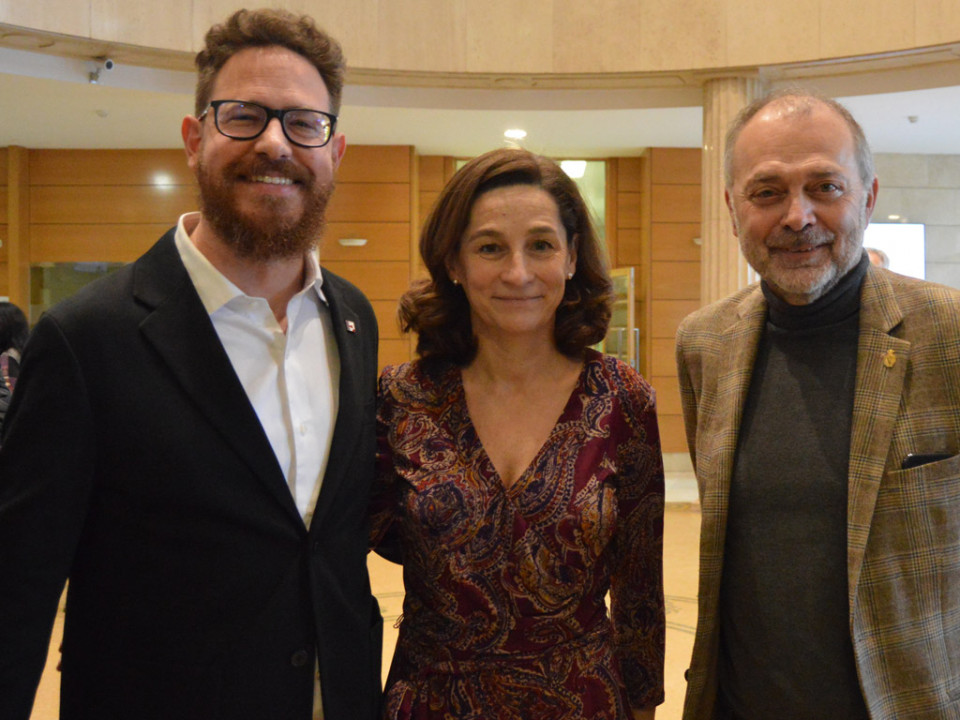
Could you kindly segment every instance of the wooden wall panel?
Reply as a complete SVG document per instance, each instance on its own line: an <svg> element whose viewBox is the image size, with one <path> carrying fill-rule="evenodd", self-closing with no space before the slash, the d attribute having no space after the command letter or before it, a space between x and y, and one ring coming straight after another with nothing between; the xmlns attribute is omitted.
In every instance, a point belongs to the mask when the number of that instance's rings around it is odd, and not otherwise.
<svg viewBox="0 0 960 720"><path fill-rule="evenodd" d="M688 453L688 449L682 415L672 415L664 413L658 413L658 420L661 439L661 448L663 453Z"/></svg>
<svg viewBox="0 0 960 720"><path fill-rule="evenodd" d="M701 257L701 247L694 242L694 238L699 238L701 234L701 223L693 222L689 223L652 223L651 231L652 235L652 261L690 261L699 262Z"/></svg>
<svg viewBox="0 0 960 720"><path fill-rule="evenodd" d="M9 296L9 278L8 280L9 270L6 261L0 262L0 295L5 296Z"/></svg>
<svg viewBox="0 0 960 720"><path fill-rule="evenodd" d="M677 377L676 359L675 350L675 342L674 338L654 338L652 341L652 354L651 375L665 377Z"/></svg>
<svg viewBox="0 0 960 720"><path fill-rule="evenodd" d="M196 200L193 188L186 186L175 186L161 189L154 186L34 186L30 188L31 222L36 223L89 224L108 223L160 223L173 224L180 214L196 209Z"/></svg>
<svg viewBox="0 0 960 720"><path fill-rule="evenodd" d="M651 304L652 314L651 333L653 338L667 338L671 339L675 337L677 328L682 319L699 308L699 300L652 300Z"/></svg>
<svg viewBox="0 0 960 720"><path fill-rule="evenodd" d="M701 185L701 163L702 153L700 148L652 148L650 154L652 174L657 184L670 184Z"/></svg>
<svg viewBox="0 0 960 720"><path fill-rule="evenodd" d="M8 150L4 147L0 149L0 187L4 187L7 185L8 165Z"/></svg>
<svg viewBox="0 0 960 720"><path fill-rule="evenodd" d="M644 261L642 255L641 230L638 228L622 228L618 227L617 232L618 238L616 266L624 266L628 265L637 266L643 265Z"/></svg>
<svg viewBox="0 0 960 720"><path fill-rule="evenodd" d="M6 224L8 219L8 191L4 182L4 186L0 186L0 223ZM6 179L4 175L4 180Z"/></svg>
<svg viewBox="0 0 960 720"><path fill-rule="evenodd" d="M397 365L409 361L411 357L410 343L404 339L382 339L379 344L379 355L378 359L379 367L382 368L387 365Z"/></svg>
<svg viewBox="0 0 960 720"><path fill-rule="evenodd" d="M0 263L6 263L8 252L8 226L5 224L0 224Z"/></svg>
<svg viewBox="0 0 960 720"><path fill-rule="evenodd" d="M618 228L640 228L642 223L641 212L641 203L642 199L640 193L626 192L618 192L617 222Z"/></svg>
<svg viewBox="0 0 960 720"><path fill-rule="evenodd" d="M699 223L701 219L701 202L700 185L686 185L658 184L655 179L652 189L652 223L668 222L687 223L694 222Z"/></svg>
<svg viewBox="0 0 960 720"><path fill-rule="evenodd" d="M338 185L345 183L394 183L409 184L411 177L411 148L407 146L353 146L348 143L345 155L336 174Z"/></svg>
<svg viewBox="0 0 960 720"><path fill-rule="evenodd" d="M358 182L358 183L339 183L327 209L327 218L331 222L411 222L411 212L410 183L376 183Z"/></svg>
<svg viewBox="0 0 960 720"><path fill-rule="evenodd" d="M152 246L176 222L175 216L168 223L116 224L32 224L31 229L31 262L132 262Z"/></svg>
<svg viewBox="0 0 960 720"><path fill-rule="evenodd" d="M656 388L657 410L659 415L682 415L682 410L679 387L675 377L664 377L652 376L651 384Z"/></svg>
<svg viewBox="0 0 960 720"><path fill-rule="evenodd" d="M195 187L194 174L187 165L185 154L183 150L88 150L59 149L55 150L35 150L30 153L30 168L31 186L102 186L139 185L157 187L181 185Z"/></svg>
<svg viewBox="0 0 960 720"><path fill-rule="evenodd" d="M429 191L437 194L442 190L446 183L445 170L445 156L420 156L418 160L419 162L419 188L421 192Z"/></svg>
<svg viewBox="0 0 960 720"><path fill-rule="evenodd" d="M397 316L398 302L395 300L375 300L371 302L377 319L380 338L391 339L400 339L403 337L400 331Z"/></svg>
<svg viewBox="0 0 960 720"><path fill-rule="evenodd" d="M324 263L331 271L345 278L359 287L370 300L387 300L396 301L409 286L409 263L384 261L374 261L361 263L338 261Z"/></svg>
<svg viewBox="0 0 960 720"><path fill-rule="evenodd" d="M387 260L410 261L410 223L331 222L326 226L321 252L322 261L342 260L347 261ZM342 238L367 238L367 244L362 246L342 246L338 241Z"/></svg>
<svg viewBox="0 0 960 720"><path fill-rule="evenodd" d="M642 191L642 158L638 157L624 157L622 158L617 158L617 188L619 192L633 192L638 193Z"/></svg>
<svg viewBox="0 0 960 720"><path fill-rule="evenodd" d="M652 297L656 299L672 299L699 300L700 294L700 262L656 262L652 264L651 277L651 287Z"/></svg>

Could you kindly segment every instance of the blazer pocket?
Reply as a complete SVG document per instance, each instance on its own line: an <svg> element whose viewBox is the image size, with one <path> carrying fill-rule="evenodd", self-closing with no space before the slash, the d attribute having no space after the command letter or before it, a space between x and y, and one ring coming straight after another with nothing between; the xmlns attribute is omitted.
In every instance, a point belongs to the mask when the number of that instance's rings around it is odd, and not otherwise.
<svg viewBox="0 0 960 720"><path fill-rule="evenodd" d="M905 521L900 530L904 541L912 546L916 574L921 583L931 582L938 591L939 617L943 647L942 666L946 673L943 680L947 694L954 700L960 700L960 510L960 454L890 474L889 479L895 482L899 492L899 500Z"/></svg>

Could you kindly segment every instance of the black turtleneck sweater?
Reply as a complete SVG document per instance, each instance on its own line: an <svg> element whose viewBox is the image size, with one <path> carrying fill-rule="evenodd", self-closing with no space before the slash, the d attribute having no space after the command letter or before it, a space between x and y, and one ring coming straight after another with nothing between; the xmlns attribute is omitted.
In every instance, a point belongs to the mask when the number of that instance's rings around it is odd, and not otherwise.
<svg viewBox="0 0 960 720"><path fill-rule="evenodd" d="M867 255L827 294L808 306L791 306L763 287L769 311L754 367L740 431L731 486L720 602L720 697L736 717L752 719L818 720L868 718L859 687L849 630L847 588L846 522L850 437L856 370L860 290L868 265Z"/></svg>

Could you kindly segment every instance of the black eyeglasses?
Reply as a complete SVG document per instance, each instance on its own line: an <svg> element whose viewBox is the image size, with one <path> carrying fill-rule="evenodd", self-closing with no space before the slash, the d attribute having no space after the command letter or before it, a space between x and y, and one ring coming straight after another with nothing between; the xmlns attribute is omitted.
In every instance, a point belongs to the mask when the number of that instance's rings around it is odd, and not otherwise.
<svg viewBox="0 0 960 720"><path fill-rule="evenodd" d="M285 136L294 145L307 148L317 148L326 145L333 135L338 116L316 110L298 108L283 110L278 110L254 103L235 100L216 100L211 102L198 119L203 120L212 107L216 129L225 136L237 140L253 140L264 132L272 118L278 118Z"/></svg>

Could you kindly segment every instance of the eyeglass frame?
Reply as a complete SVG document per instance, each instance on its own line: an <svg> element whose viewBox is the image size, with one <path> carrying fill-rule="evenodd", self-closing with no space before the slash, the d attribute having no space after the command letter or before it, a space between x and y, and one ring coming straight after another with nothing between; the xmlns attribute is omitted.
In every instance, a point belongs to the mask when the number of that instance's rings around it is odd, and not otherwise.
<svg viewBox="0 0 960 720"><path fill-rule="evenodd" d="M232 140L241 141L254 140L264 133L269 126L270 120L277 118L284 136L291 144L308 149L315 149L327 146L333 138L335 134L338 116L331 113L310 108L292 108L280 110L269 107L256 102L232 99L211 100L197 119L202 122L208 114L211 108L213 109L214 124L220 134ZM266 121L260 131L249 137L238 137L225 133L219 126L219 107L227 103L235 103L260 108L267 114ZM317 113L324 116L330 120L330 132L328 138L321 145L306 145L291 138L284 122L284 117L290 112L306 111Z"/></svg>

